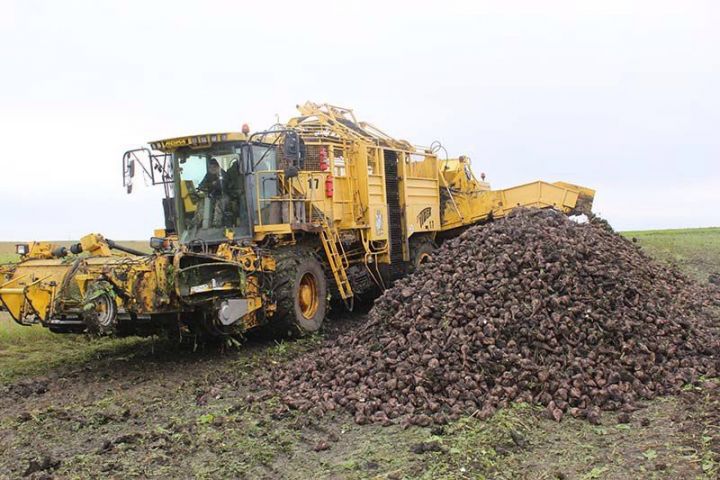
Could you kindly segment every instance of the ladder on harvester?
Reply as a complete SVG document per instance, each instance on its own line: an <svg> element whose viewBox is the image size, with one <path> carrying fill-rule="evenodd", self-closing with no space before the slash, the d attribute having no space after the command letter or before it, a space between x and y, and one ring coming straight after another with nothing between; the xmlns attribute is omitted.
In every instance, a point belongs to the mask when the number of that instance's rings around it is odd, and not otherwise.
<svg viewBox="0 0 720 480"><path fill-rule="evenodd" d="M323 246L339 292L342 299L348 309L352 310L354 294L347 276L346 270L349 266L349 262L345 251L342 245L337 228L329 225L327 221L323 220L320 234Z"/></svg>

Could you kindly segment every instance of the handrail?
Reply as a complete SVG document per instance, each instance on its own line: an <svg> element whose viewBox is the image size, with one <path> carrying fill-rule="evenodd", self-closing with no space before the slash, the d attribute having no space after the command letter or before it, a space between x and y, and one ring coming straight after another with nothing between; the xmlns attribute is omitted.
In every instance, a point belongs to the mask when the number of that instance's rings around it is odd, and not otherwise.
<svg viewBox="0 0 720 480"><path fill-rule="evenodd" d="M464 222L464 217L458 207L455 201L451 191L444 176L440 175L440 178L442 178L443 182L448 193L451 201L457 213L460 218L461 222Z"/></svg>
<svg viewBox="0 0 720 480"><path fill-rule="evenodd" d="M323 211L318 205L326 200L315 193L320 190L315 188L309 189L303 189L298 185L293 185L292 178L288 184L288 189L287 193L268 197L261 195L260 184L260 177L264 175L273 174L277 175L280 182L284 183L284 170L262 170L255 172L255 184L257 205L256 210L258 221L258 226L263 226L262 215L261 209L263 204L274 202L289 202L290 206L288 214L291 220L295 218L295 202L302 202L306 205L304 222L311 222L313 208L317 206L318 210ZM302 172L311 180L327 174L326 172L306 171ZM305 196L305 198L293 197L293 191L296 191Z"/></svg>

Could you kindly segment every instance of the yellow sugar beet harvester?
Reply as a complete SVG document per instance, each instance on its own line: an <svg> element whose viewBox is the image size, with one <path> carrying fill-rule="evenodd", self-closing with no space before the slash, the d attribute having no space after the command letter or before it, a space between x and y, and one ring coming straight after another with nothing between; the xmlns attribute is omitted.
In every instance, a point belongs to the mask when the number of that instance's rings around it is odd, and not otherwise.
<svg viewBox="0 0 720 480"><path fill-rule="evenodd" d="M516 207L554 208L568 214L590 213L594 190L566 183L535 182L497 191L473 175L468 157L440 158L438 148L420 148L386 134L370 124L358 121L350 109L309 103L298 107L300 115L267 131L207 134L152 141L149 148L127 151L123 157L124 183L130 193L136 168L164 190L165 227L151 239L152 254L132 250L96 234L87 235L69 249L41 242L17 246L23 258L18 264L0 266L0 301L16 322L23 324L40 323L56 332L90 331L105 334L142 334L167 330L189 335L232 335L265 324L296 333L315 332L323 323L331 296L352 308L355 298L376 294L400 276L411 273L441 242L471 225L503 217Z"/></svg>

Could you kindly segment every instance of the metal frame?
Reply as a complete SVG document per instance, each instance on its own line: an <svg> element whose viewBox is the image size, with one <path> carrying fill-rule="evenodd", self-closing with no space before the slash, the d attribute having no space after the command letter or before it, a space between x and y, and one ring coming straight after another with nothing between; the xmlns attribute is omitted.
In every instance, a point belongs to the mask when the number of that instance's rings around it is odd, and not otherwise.
<svg viewBox="0 0 720 480"><path fill-rule="evenodd" d="M165 190L166 197L171 197L171 190L168 186L173 185L174 181L172 171L172 153L166 153L154 154L149 148L143 147L126 151L123 155L122 161L123 187L127 187L132 185L132 180L128 181L126 173L128 170L128 161L132 159L134 164L139 164L146 178L150 179L153 186L158 185L163 185ZM138 155L141 151L147 154L147 166ZM161 179L156 179L156 171L160 174Z"/></svg>

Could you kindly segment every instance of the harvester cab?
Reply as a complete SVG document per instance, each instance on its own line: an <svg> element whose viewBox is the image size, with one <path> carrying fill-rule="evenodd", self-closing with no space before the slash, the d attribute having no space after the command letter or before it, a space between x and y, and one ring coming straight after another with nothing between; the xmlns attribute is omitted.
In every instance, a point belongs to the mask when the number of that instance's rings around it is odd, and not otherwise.
<svg viewBox="0 0 720 480"><path fill-rule="evenodd" d="M250 138L246 132L222 133L182 137L150 142L152 150L145 148L127 151L123 157L124 184L130 194L137 164L146 178L152 185L163 185L165 190L163 205L166 233L177 235L179 242L190 250L213 249L223 242L250 240L254 237L254 225L280 222L280 211L272 208L267 199L277 199L282 189L282 179L297 177L303 161L302 141L293 130L259 132ZM280 140L290 161L284 171L278 171L278 153Z"/></svg>

